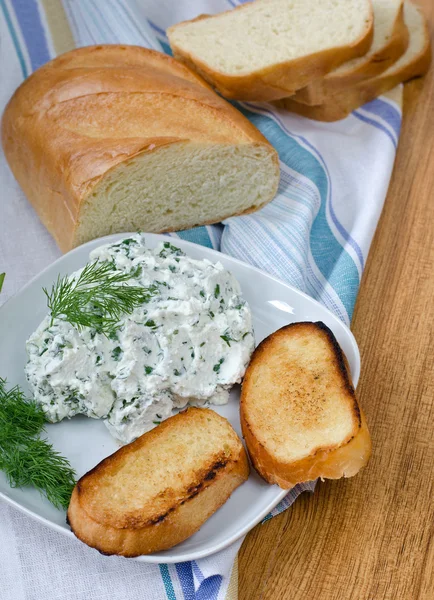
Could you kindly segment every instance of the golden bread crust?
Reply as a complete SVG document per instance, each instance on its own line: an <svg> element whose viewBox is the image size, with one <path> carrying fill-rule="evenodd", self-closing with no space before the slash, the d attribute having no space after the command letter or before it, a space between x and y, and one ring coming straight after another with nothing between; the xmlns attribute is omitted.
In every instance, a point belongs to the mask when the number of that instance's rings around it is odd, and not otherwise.
<svg viewBox="0 0 434 600"><path fill-rule="evenodd" d="M424 18L424 34L425 42L422 50L414 59L398 70L391 72L387 71L375 77L359 82L352 86L329 95L326 103L312 106L296 101L295 96L276 101L276 106L314 120L329 122L345 119L352 111L369 102L400 84L416 77L423 76L428 70L431 63L431 48L430 35L427 21Z"/></svg>
<svg viewBox="0 0 434 600"><path fill-rule="evenodd" d="M270 154L277 173L279 169L277 153L265 138L242 114L212 91L200 77L171 57L156 51L134 46L113 45L83 47L57 57L36 71L19 86L6 107L2 120L2 145L12 172L44 224L64 252L78 244L76 234L83 205L99 182L116 167L142 154L157 152L167 145L192 142L207 144L246 144L266 147ZM176 107L185 104L189 107L182 117ZM186 215L185 228L193 226ZM172 231L170 221L164 231ZM279 183L276 176L275 192Z"/></svg>
<svg viewBox="0 0 434 600"><path fill-rule="evenodd" d="M203 14L193 19L179 23L169 28L167 32L174 56L200 75L221 93L225 98L247 101L273 101L294 94L298 89L302 88L312 81L320 78L347 61L364 55L370 48L373 37L373 12L371 6L371 15L365 32L356 42L350 45L333 48L264 68L247 75L228 75L217 70L211 69L204 61L179 47L171 37L173 31L187 23L191 23L200 20L218 18L220 14L214 15ZM248 9L248 4L244 4L226 12L242 11Z"/></svg>
<svg viewBox="0 0 434 600"><path fill-rule="evenodd" d="M303 88L298 90L291 98L297 102L311 106L324 104L333 99L334 95L345 90L349 87L383 73L397 61L407 49L409 42L409 32L404 20L404 6L402 2L394 23L393 31L387 43L379 50L371 55L367 61L347 70L339 70L331 72L323 78L315 81Z"/></svg>
<svg viewBox="0 0 434 600"><path fill-rule="evenodd" d="M294 323L282 328L264 340L255 351L243 381L240 410L242 430L252 463L260 475L268 482L286 489L292 488L298 483L313 480L319 477L335 479L354 475L368 462L371 451L371 444L365 418L358 404L350 377L346 359L331 331L322 323ZM251 399L259 391L255 391L258 366L267 365L271 353L279 352L280 340L296 335L307 336L316 336L328 345L330 354L328 369L335 388L340 389L341 402L350 409L353 423L350 432L343 438L338 446L323 443L312 450L305 456L296 460L285 460L276 456L270 445L270 433L265 425L252 416ZM301 387L293 392L301 397L299 412L307 414L303 425L309 429L309 418L314 425L316 420L315 405L312 410L312 398L308 397L305 390ZM274 372L275 380L283 387L284 373ZM260 402L269 403L276 401L271 391L269 399L265 397ZM285 391L277 401L285 403ZM316 413L322 409L318 404ZM273 431L274 436L280 433Z"/></svg>
<svg viewBox="0 0 434 600"><path fill-rule="evenodd" d="M117 554L128 557L151 553L172 547L192 535L228 499L232 492L248 478L249 468L246 452L240 440L228 422L212 410L201 408L190 408L164 422L132 443L125 446L104 460L80 479L74 489L68 511L68 521L75 535L86 544L105 554ZM215 452L205 460L198 455L195 469L186 474L186 484L180 488L171 480L150 498L142 501L132 476L126 480L123 470L130 465L133 473L137 472L133 468L137 461L146 460L146 452L158 451L159 440L171 437L176 452L177 433L182 428L190 428L193 441L195 429L203 426L205 416L208 423L225 430L224 444L215 448ZM116 501L119 479L123 489L122 499Z"/></svg>

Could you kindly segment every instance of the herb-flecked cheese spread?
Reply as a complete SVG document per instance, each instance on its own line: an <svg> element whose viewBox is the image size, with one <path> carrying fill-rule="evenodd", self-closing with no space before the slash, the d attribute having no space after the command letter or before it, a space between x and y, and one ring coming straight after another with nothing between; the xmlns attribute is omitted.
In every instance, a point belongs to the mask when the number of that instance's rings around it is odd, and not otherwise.
<svg viewBox="0 0 434 600"><path fill-rule="evenodd" d="M250 309L242 297L238 281L219 263L191 259L170 242L164 242L154 249L146 249L144 235L138 234L118 243L101 246L90 254L90 261L113 261L116 270L131 273L131 285L141 285L154 291L149 300L121 319L116 332L107 336L87 326L80 330L61 318L46 317L27 342L28 362L26 368L27 379L35 398L42 406L50 421L55 422L79 414L103 419L111 434L126 444L172 414L173 408L182 408L188 403L201 404L225 404L228 400L230 388L242 379L254 347L254 340ZM79 271L70 277L78 277Z"/></svg>

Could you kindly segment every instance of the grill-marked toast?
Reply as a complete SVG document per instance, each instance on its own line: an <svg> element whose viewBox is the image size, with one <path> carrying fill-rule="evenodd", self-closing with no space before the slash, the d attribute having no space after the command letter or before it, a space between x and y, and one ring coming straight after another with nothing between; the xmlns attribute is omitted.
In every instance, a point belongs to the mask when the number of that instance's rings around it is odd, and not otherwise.
<svg viewBox="0 0 434 600"><path fill-rule="evenodd" d="M371 442L365 419L357 401L345 358L333 334L322 322L316 323L295 323L282 328L264 340L255 351L244 378L241 397L241 420L242 430L253 465L262 477L270 483L276 483L283 488L290 488L299 483L320 477L333 479L355 475L368 461L371 451Z"/></svg>
<svg viewBox="0 0 434 600"><path fill-rule="evenodd" d="M233 491L247 479L249 472L247 456L241 441L227 420L211 410L203 408L191 408L164 421L156 428L114 453L81 478L74 489L68 511L68 521L75 535L88 545L105 554L117 554L128 557L147 554L172 547L189 537L227 500Z"/></svg>

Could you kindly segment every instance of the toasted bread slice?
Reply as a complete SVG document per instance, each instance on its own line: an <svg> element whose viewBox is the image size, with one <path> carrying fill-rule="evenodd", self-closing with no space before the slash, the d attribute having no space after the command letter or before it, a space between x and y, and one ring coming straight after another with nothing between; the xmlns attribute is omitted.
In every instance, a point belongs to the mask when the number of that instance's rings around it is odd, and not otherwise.
<svg viewBox="0 0 434 600"><path fill-rule="evenodd" d="M282 328L264 340L255 351L244 378L241 397L241 420L242 430L253 465L261 476L270 483L276 483L283 488L290 488L301 482L313 480L319 477L334 479L353 476L367 463L371 452L371 444L366 422L357 401L344 355L331 331L322 323L302 323L292 324Z"/></svg>
<svg viewBox="0 0 434 600"><path fill-rule="evenodd" d="M277 101L275 105L305 117L320 121L335 121L345 118L354 110L397 86L401 83L425 74L429 67L431 60L431 48L429 31L427 22L420 8L409 2L405 2L404 9L405 19L410 35L410 41L407 50L399 60L382 74L352 86L329 97L326 103L315 106L310 106L297 102L292 97Z"/></svg>
<svg viewBox="0 0 434 600"><path fill-rule="evenodd" d="M190 408L165 421L156 428L111 455L80 479L74 489L68 511L68 521L75 535L86 544L108 555L114 554L131 557L167 549L190 537L229 497L233 491L247 479L249 472L247 456L241 441L227 420L211 410L203 408Z"/></svg>
<svg viewBox="0 0 434 600"><path fill-rule="evenodd" d="M345 63L322 78L314 81L307 86L297 91L291 98L296 101L308 105L317 105L325 103L333 95L359 82L376 76L385 71L397 61L407 49L409 41L409 34L404 19L404 0L373 0L374 20L374 36L372 44L368 52L362 57L356 58Z"/></svg>
<svg viewBox="0 0 434 600"><path fill-rule="evenodd" d="M370 0L257 0L216 15L202 15L190 21L179 23L169 28L167 32L174 56L195 70L227 98L243 100L268 101L289 96L298 89L323 76L346 61L364 55L369 49L373 36L373 12Z"/></svg>

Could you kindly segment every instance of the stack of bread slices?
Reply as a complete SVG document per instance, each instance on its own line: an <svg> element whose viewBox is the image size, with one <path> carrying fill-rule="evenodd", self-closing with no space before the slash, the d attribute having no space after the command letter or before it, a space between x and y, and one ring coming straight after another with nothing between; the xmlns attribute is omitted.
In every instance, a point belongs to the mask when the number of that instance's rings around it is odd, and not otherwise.
<svg viewBox="0 0 434 600"><path fill-rule="evenodd" d="M401 83L426 72L431 58L429 34L426 21L419 7L407 0L274 0L257 0L230 11L212 16L202 15L196 19L173 26L167 32L175 56L197 71L222 94L231 99L275 102L277 106L316 120L332 121L344 118L355 109Z"/></svg>

